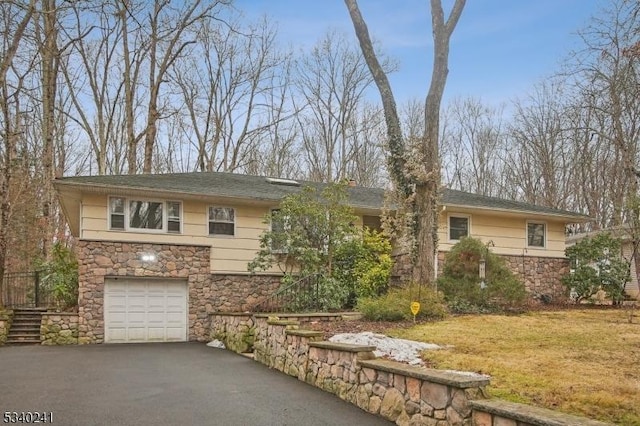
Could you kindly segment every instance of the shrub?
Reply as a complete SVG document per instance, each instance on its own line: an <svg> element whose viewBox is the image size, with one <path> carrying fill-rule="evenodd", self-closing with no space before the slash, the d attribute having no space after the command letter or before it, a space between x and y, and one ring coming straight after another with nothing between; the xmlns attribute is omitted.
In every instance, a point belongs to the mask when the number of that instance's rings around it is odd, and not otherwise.
<svg viewBox="0 0 640 426"><path fill-rule="evenodd" d="M425 319L441 319L445 317L447 313L446 307L443 302L443 298L441 294L426 288L418 289L417 284L406 288L395 288L390 290L384 295L373 297L367 297L359 298L357 304L357 310L362 313L364 318L368 320L379 321L397 321L414 319L410 309L411 302L418 300L422 306L416 318Z"/></svg>
<svg viewBox="0 0 640 426"><path fill-rule="evenodd" d="M478 312L521 308L526 300L526 291L524 285L509 269L502 258L489 250L480 240L468 237L458 242L445 257L443 273L437 280L438 289L444 293L446 300L455 312ZM485 272L484 289L479 274L480 262L483 257L485 261Z"/></svg>
<svg viewBox="0 0 640 426"><path fill-rule="evenodd" d="M42 285L44 289L52 294L59 307L64 309L76 306L78 297L78 263L71 249L59 243L55 243L52 248L50 260L41 264L40 267L43 272L42 281Z"/></svg>
<svg viewBox="0 0 640 426"><path fill-rule="evenodd" d="M624 298L624 287L629 278L629 263L621 257L621 240L607 233L602 233L592 237L587 237L565 250L566 254L573 268L572 272L562 278L563 284L575 294L576 301L587 299L596 294L600 289L604 290L614 303L618 303Z"/></svg>
<svg viewBox="0 0 640 426"><path fill-rule="evenodd" d="M365 229L362 234L362 238L355 238L342 244L337 247L333 272L333 276L350 289L348 307L353 307L357 298L364 297L374 297L382 294L387 290L393 262L391 258L391 245L389 241L384 235L373 230Z"/></svg>

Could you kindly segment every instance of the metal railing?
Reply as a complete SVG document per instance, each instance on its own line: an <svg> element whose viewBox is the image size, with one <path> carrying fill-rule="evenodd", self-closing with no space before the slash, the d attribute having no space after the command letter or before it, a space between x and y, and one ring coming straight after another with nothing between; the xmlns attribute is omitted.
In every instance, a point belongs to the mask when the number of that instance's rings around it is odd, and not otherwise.
<svg viewBox="0 0 640 426"><path fill-rule="evenodd" d="M54 299L51 293L41 285L41 277L42 271L37 271L14 272L4 274L1 289L4 306L9 308L32 307L47 307L55 305Z"/></svg>
<svg viewBox="0 0 640 426"><path fill-rule="evenodd" d="M277 291L266 299L255 306L254 311L259 312L303 312L316 311L320 309L322 305L320 299L320 274L315 274L303 277L288 285L280 287Z"/></svg>

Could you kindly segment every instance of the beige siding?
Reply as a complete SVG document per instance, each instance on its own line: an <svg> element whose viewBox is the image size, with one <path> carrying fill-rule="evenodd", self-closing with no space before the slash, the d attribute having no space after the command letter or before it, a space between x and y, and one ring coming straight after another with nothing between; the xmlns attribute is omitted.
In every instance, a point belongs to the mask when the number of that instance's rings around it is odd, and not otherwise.
<svg viewBox="0 0 640 426"><path fill-rule="evenodd" d="M127 231L128 232L108 230L108 196L87 196L83 197L82 210L82 227L81 238L87 240L119 241L168 244L202 245L211 247L211 271L217 273L248 273L247 265L254 257L256 252L259 248L259 237L265 228L264 218L270 209L247 206L235 206L236 220L235 236L208 236L208 207L213 204L190 201L183 202L183 234L177 234L162 232ZM221 203L220 207L232 207ZM278 268L267 272L279 272Z"/></svg>
<svg viewBox="0 0 640 426"><path fill-rule="evenodd" d="M493 242L491 250L496 253L506 255L524 255L550 257L564 257L565 241L564 223L560 221L540 221L546 224L546 248L527 247L526 233L528 220L539 221L534 217L514 217L506 215L492 215L485 213L476 213L445 211L440 215L439 228L439 250L449 251L456 241L449 241L449 230L448 219L450 215L467 215L470 219L470 236L481 239L485 243Z"/></svg>
<svg viewBox="0 0 640 426"><path fill-rule="evenodd" d="M107 195L87 195L83 198L81 212L81 239L88 240L136 242L149 243L199 245L211 247L211 271L215 273L247 273L247 264L254 258L259 246L259 237L266 227L264 220L270 209L265 207L219 204L191 201L183 201L183 234L175 234L163 232L115 231L108 229ZM493 251L500 254L522 255L526 245L526 228L527 218L504 215L480 214L465 212L471 218L471 235L479 238L486 242L493 241ZM225 207L234 207L236 211L236 221L235 236L208 236L208 209L210 205ZM563 222L547 221L547 244L544 249L526 248L525 254L538 256L563 257L565 244ZM448 215L453 212L447 211L442 213L440 220L439 243L440 250L448 251L453 244L448 239ZM358 217L355 226L362 227L362 217ZM267 273L276 273L281 272L277 267Z"/></svg>

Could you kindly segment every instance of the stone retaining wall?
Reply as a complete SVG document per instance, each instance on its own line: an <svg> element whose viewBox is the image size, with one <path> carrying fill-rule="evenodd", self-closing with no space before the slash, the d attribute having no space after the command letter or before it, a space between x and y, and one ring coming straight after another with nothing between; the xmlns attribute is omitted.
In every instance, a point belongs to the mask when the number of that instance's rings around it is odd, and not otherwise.
<svg viewBox="0 0 640 426"><path fill-rule="evenodd" d="M56 313L48 312L42 314L41 326L40 331L42 345L73 345L78 344L79 328L79 318L77 313Z"/></svg>
<svg viewBox="0 0 640 426"><path fill-rule="evenodd" d="M473 426L538 426L542 425L547 426L606 426L606 423L561 413L546 409L510 402L495 400L489 400L485 401L471 401L471 406L473 410Z"/></svg>
<svg viewBox="0 0 640 426"><path fill-rule="evenodd" d="M0 345L4 345L6 342L8 333L11 326L12 321L13 317L13 310L5 310L0 312Z"/></svg>
<svg viewBox="0 0 640 426"><path fill-rule="evenodd" d="M211 317L211 340L216 339L224 342L226 348L237 353L245 353L253 351L254 337L254 320L252 314L234 313L227 314L215 313Z"/></svg>
<svg viewBox="0 0 640 426"><path fill-rule="evenodd" d="M344 344L322 341L323 332L299 329L299 322L291 319L278 319L263 316L255 318L255 329L254 356L255 360L331 393L366 410L402 425L471 425L470 398L484 398L484 387L490 382L484 376L445 372L414 367L394 361L376 360L373 352L376 347ZM214 317L213 322L219 321Z"/></svg>
<svg viewBox="0 0 640 426"><path fill-rule="evenodd" d="M375 359L373 346L343 344L323 341L323 332L300 329L300 323L290 318L279 318L261 314L253 317L254 335L254 359L264 364L333 394L367 411L392 421L399 425L458 426L602 426L604 423L519 404L486 399L485 387L490 383L487 377L471 373L452 372L423 368L383 359ZM212 326L225 331L228 339L235 329L242 330L251 322L250 314L218 314L212 316Z"/></svg>

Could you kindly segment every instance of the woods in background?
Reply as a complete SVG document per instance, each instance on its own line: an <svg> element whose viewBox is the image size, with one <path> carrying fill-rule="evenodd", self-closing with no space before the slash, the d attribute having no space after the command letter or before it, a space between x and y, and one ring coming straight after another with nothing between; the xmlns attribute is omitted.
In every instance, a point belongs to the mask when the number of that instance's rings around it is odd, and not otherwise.
<svg viewBox="0 0 640 426"><path fill-rule="evenodd" d="M251 23L227 0L137 2L132 0L82 1L16 0L0 2L0 223L0 271L29 269L35 258L47 259L53 243L68 238L51 186L54 177L67 175L215 171L247 173L329 182L351 177L364 186L386 186L389 181L386 164L388 142L382 105L375 101L373 80L353 35L332 31L319 35L316 45L305 51L288 48L279 41L276 24L265 18ZM580 34L581 48L565 60L557 75L533 86L530 92L504 105L492 105L476 98L460 98L443 105L440 121L441 184L452 188L581 212L594 217L591 227L602 228L636 221L640 133L640 9L636 1L614 0ZM423 102L410 102L397 106L405 140L417 140L425 134ZM380 55L385 72L390 73L398 66L393 59Z"/></svg>

